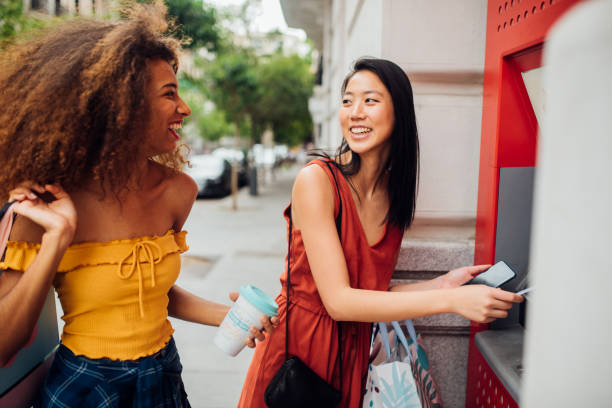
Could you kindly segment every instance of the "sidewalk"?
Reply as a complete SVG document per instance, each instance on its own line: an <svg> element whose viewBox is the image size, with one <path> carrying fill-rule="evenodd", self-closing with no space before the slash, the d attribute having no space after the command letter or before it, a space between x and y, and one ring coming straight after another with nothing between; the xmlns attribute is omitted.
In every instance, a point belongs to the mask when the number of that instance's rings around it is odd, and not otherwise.
<svg viewBox="0 0 612 408"><path fill-rule="evenodd" d="M260 187L258 196L250 196L246 187L239 192L237 212L231 210L231 196L220 200L197 200L184 228L188 232L187 242L191 249L183 256L183 268L177 284L208 300L229 304L228 292L237 290L242 284L253 284L274 297L280 292L279 276L283 269L286 250L286 225L281 213L289 201L292 184L300 165L289 169L279 169L276 174L276 180ZM171 319L175 331L174 335L183 365L183 378L189 399L194 408L218 408L235 407L239 398L243 381L251 359L253 350L246 348L236 357L229 357L215 347L212 341L216 328L198 325Z"/></svg>

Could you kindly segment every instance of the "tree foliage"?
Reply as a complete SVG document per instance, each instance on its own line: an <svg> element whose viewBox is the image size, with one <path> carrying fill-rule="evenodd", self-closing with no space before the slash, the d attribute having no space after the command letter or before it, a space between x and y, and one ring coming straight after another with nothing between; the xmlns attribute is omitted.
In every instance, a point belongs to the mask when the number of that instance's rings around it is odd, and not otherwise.
<svg viewBox="0 0 612 408"><path fill-rule="evenodd" d="M220 140L222 137L235 134L234 125L228 122L224 111L217 109L215 109L209 112L204 113L198 117L197 123L201 137L207 140L216 141Z"/></svg>
<svg viewBox="0 0 612 408"><path fill-rule="evenodd" d="M312 132L312 121L308 106L308 100L312 96L314 83L309 59L295 54L288 56L279 53L266 57L258 57L253 53L243 50L235 50L220 55L213 61L209 63L205 75L212 100L218 108L224 110L229 121L238 125L244 131L245 122L250 123L250 136L254 143L259 141L262 133L268 126L273 130L276 143L295 145L310 139Z"/></svg>
<svg viewBox="0 0 612 408"><path fill-rule="evenodd" d="M202 0L166 0L169 14L174 17L179 25L179 30L192 41L186 47L195 49L203 47L210 51L217 51L220 45L220 33L217 24L217 16L215 8L203 4Z"/></svg>
<svg viewBox="0 0 612 408"><path fill-rule="evenodd" d="M225 111L227 119L239 127L241 123L251 119L256 106L259 86L254 68L256 61L253 55L243 50L235 50L235 51L219 55L209 66L206 81L210 87L212 100L217 107Z"/></svg>
<svg viewBox="0 0 612 408"><path fill-rule="evenodd" d="M17 32L23 21L23 4L22 0L3 0L0 4L0 38L6 38L13 37Z"/></svg>
<svg viewBox="0 0 612 408"><path fill-rule="evenodd" d="M168 8L168 14L175 19L177 33L188 41L185 45L186 48L196 49L205 48L210 51L216 51L220 48L221 38L218 23L218 16L215 8L206 4L201 0L163 0ZM140 3L151 3L153 0L135 0Z"/></svg>
<svg viewBox="0 0 612 408"><path fill-rule="evenodd" d="M31 17L24 14L23 0L0 0L0 49L8 42L12 40L19 35L33 29L42 27L51 21L44 21L38 18Z"/></svg>
<svg viewBox="0 0 612 408"><path fill-rule="evenodd" d="M308 100L312 96L314 84L313 75L310 70L310 62L308 58L301 57L296 54L286 56L280 53L276 53L260 65L258 72L259 93L258 100L254 114L254 120L259 123L271 126L276 142L294 145L309 139L312 132L312 121L308 106Z"/></svg>

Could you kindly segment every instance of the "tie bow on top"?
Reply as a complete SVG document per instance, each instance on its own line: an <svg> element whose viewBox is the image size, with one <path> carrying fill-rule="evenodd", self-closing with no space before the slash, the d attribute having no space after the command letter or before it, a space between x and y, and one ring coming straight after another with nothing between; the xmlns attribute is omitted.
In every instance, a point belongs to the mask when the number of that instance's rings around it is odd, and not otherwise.
<svg viewBox="0 0 612 408"><path fill-rule="evenodd" d="M144 240L134 244L130 252L119 262L117 270L117 276L122 279L127 280L137 271L139 284L139 302L140 316L144 318L144 307L143 300L144 282L143 269L141 259L141 252L145 258L144 262L150 264L151 287L155 287L155 265L161 261L162 257L162 250L156 242L149 240ZM131 266L126 273L124 270L124 263L131 261Z"/></svg>

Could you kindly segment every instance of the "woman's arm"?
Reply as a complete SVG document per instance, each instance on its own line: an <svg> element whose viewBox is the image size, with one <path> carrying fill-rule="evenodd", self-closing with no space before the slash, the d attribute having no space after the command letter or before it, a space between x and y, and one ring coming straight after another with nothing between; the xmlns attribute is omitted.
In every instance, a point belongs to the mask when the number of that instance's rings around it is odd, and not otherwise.
<svg viewBox="0 0 612 408"><path fill-rule="evenodd" d="M36 234L37 224L43 227L44 231L41 238L38 232L41 245L39 252L25 272L5 271L0 276L0 319L3 323L0 328L0 366L5 365L28 340L41 312L61 258L72 240L76 226L76 213L69 197L62 189L56 186L47 186L47 190L55 195L57 200L49 204L45 203L34 195L30 188L40 192L45 191L37 185L26 188L16 189L11 194L11 198L21 201L13 207L16 213L33 221L22 219L16 221L12 239L21 240Z"/></svg>
<svg viewBox="0 0 612 408"><path fill-rule="evenodd" d="M230 306L206 300L174 284L169 293L169 300L168 311L170 316L184 320L196 323L213 326L219 326L230 309ZM255 347L255 339L262 341L266 338L263 332L270 333L274 332L274 326L278 324L278 317L268 318L263 316L261 322L263 326L262 331L252 326L249 331L252 338L246 337L245 342L250 348ZM229 297L234 302L238 297L238 293L232 292Z"/></svg>
<svg viewBox="0 0 612 408"><path fill-rule="evenodd" d="M213 326L219 326L225 316L229 310L230 306L206 300L195 295L175 284L169 292L169 300L168 311L170 316L184 320L196 323Z"/></svg>
<svg viewBox="0 0 612 408"><path fill-rule="evenodd" d="M479 285L471 285L459 288L393 292L356 289L350 286L347 268L334 220L334 190L325 172L317 166L308 166L299 173L294 186L292 205L294 222L300 229L309 262L316 285L324 305L332 318L342 321L361 321L366 322L400 320L441 313L458 313L471 320L482 322L488 322L506 315L513 302L522 301L521 297L508 292Z"/></svg>

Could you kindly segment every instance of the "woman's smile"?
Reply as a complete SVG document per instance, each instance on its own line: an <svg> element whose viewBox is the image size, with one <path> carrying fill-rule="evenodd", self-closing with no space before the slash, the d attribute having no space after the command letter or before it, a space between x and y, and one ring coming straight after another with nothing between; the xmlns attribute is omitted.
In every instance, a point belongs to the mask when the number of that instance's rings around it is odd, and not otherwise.
<svg viewBox="0 0 612 408"><path fill-rule="evenodd" d="M180 139L180 135L178 133L178 129L179 131L182 127L184 122L185 121L181 120L180 121L172 122L169 127L168 129L174 138L174 139L178 140Z"/></svg>
<svg viewBox="0 0 612 408"><path fill-rule="evenodd" d="M352 139L356 140L360 140L365 139L371 135L372 133L372 128L370 128L361 126L359 127L350 127L349 130Z"/></svg>

